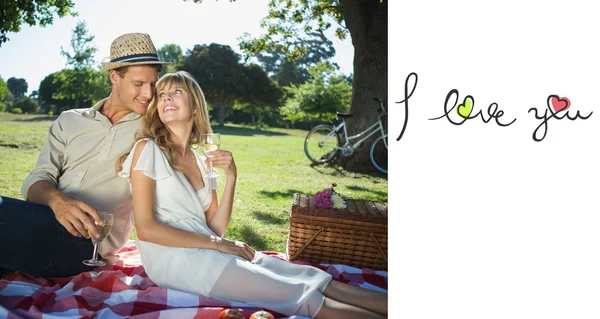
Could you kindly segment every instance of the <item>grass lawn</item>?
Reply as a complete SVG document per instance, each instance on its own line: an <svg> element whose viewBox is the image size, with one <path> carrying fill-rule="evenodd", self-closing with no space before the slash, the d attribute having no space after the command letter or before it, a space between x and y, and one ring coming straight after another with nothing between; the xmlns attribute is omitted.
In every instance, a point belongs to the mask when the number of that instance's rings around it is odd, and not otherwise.
<svg viewBox="0 0 600 319"><path fill-rule="evenodd" d="M270 129L258 129L236 125L227 125L222 128L214 126L214 131L222 134L222 148L232 152L238 168L238 179L232 220L225 236L230 239L241 240L259 250L284 252L288 235L292 196L294 192L312 194L327 187L332 183L337 183L337 190L343 197L387 202L388 194L388 183L386 175L371 175L348 173L336 165L312 166L303 151L303 144L307 131L269 128ZM48 127L55 118L42 115L17 115L0 112L0 196L22 198L20 190L22 182L34 166L45 139ZM225 184L223 175L220 179L220 185Z"/></svg>

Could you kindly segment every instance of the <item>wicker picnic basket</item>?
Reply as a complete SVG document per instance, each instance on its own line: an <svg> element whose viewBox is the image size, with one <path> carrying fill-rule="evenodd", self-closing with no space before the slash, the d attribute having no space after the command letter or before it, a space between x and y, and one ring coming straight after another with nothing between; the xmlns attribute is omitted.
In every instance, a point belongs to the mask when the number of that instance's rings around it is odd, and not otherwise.
<svg viewBox="0 0 600 319"><path fill-rule="evenodd" d="M287 245L287 254L290 261L297 259L318 263L344 264L360 268L369 268L375 270L387 270L387 252L388 244L387 207L386 203L355 200L347 200L347 209L321 208L312 207L312 195L295 193L293 197L292 208L290 219L290 230Z"/></svg>

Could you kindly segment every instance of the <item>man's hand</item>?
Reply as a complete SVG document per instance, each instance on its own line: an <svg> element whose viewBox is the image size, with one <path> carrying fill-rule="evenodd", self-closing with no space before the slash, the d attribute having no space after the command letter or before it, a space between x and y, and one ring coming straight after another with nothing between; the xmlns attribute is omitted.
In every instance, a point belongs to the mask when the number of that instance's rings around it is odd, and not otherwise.
<svg viewBox="0 0 600 319"><path fill-rule="evenodd" d="M255 254L255 250L244 242L228 240L228 239L217 237L212 238L216 244L217 250L221 251L221 252L241 257L249 261L253 261Z"/></svg>
<svg viewBox="0 0 600 319"><path fill-rule="evenodd" d="M33 202L43 204L49 206L54 213L57 220L72 236L89 238L87 230L88 228L94 237L100 235L91 218L92 218L100 224L101 220L95 209L83 201L76 200L71 198L62 192L56 189L54 185L47 181L38 181L31 186L28 192L28 196L27 200Z"/></svg>
<svg viewBox="0 0 600 319"><path fill-rule="evenodd" d="M100 234L96 228L92 218L98 222L102 222L95 209L83 201L75 200L63 194L63 196L59 196L49 201L49 205L54 213L57 220L62 226L66 228L68 232L77 237L84 237L89 239L88 230L96 237L100 237Z"/></svg>

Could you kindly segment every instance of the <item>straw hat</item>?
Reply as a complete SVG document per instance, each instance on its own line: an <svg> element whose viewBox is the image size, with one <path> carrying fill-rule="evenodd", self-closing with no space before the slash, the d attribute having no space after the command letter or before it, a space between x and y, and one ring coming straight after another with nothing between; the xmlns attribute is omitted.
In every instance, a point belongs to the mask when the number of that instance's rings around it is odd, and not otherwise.
<svg viewBox="0 0 600 319"><path fill-rule="evenodd" d="M161 62L158 57L156 49L149 35L141 33L130 33L119 36L112 42L110 50L110 62L102 62L103 67L107 70L109 70L125 66L136 65L158 64L162 65L169 64L168 62Z"/></svg>

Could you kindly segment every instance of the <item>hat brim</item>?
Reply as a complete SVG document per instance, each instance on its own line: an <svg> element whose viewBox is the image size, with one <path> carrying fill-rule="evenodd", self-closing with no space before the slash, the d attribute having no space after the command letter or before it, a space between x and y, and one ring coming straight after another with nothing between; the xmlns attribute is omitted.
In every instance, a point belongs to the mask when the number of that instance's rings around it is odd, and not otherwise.
<svg viewBox="0 0 600 319"><path fill-rule="evenodd" d="M170 62L152 61L142 61L140 62L101 62L102 66L108 71L118 68L126 66L143 65L166 65L171 64Z"/></svg>

